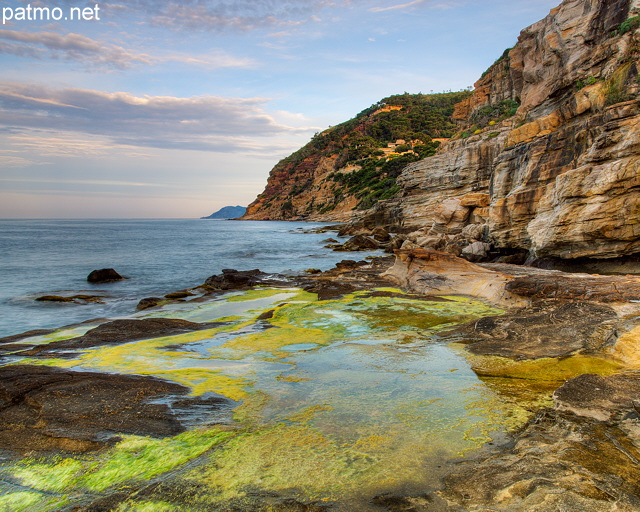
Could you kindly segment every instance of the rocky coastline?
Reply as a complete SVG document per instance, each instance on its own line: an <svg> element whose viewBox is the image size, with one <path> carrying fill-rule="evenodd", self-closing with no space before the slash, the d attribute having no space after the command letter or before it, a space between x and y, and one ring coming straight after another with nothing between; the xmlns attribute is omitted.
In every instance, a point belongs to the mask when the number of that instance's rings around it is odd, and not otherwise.
<svg viewBox="0 0 640 512"><path fill-rule="evenodd" d="M438 342L464 344L477 359L473 369L481 379L504 386L505 382L521 382L553 388L553 406L531 411L531 419L506 442L462 463L444 478L439 489L425 494L387 494L371 497L370 510L450 512L556 510L633 511L640 507L640 363L636 349L640 339L640 277L575 274L507 264L475 264L446 253L421 249L404 250L369 261L344 260L331 270L284 278L255 271L226 270L195 289L167 294L162 305L187 301L204 302L217 294L260 287L299 287L318 295L319 300L335 299L351 292L393 286L422 299L457 295L477 297L505 309L503 313L438 333ZM149 377L80 372L45 367L8 365L0 368L2 430L0 436L5 462L25 453L82 452L117 443L121 434L132 433L161 437L183 432L194 410L218 411L221 423L234 403L220 397L189 398L185 387ZM0 348L5 356L38 359L65 358L92 347L123 344L136 340L209 328L213 325L162 318L107 321L77 338L41 345L27 343L33 332L0 340ZM248 510L332 510L332 503L303 503L293 499L255 496ZM134 494L150 492L149 487L138 486L69 510L112 510Z"/></svg>

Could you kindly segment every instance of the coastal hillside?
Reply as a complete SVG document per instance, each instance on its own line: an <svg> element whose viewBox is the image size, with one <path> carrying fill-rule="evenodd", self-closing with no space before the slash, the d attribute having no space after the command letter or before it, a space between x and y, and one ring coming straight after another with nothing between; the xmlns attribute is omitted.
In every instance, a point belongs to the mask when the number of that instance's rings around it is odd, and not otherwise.
<svg viewBox="0 0 640 512"><path fill-rule="evenodd" d="M226 206L206 217L201 217L201 219L213 219L224 220L235 219L240 217L245 214L246 208L238 205L236 206Z"/></svg>
<svg viewBox="0 0 640 512"><path fill-rule="evenodd" d="M472 94L461 93L449 118L456 126L434 136L448 137L432 156L419 155L400 172L388 191L363 204L363 196L342 194L347 188L328 188L329 176L336 173L346 182L354 172L362 172L362 162L353 162L352 167L336 166L340 153L313 152L307 145L300 154L282 162L273 170L266 189L249 208L249 218L304 218L352 222L354 231L382 226L407 236L406 246L437 249L479 260L506 258L516 262L528 259L611 259L640 254L640 61L640 0L566 0L544 19L522 31L514 48L508 49L479 79ZM375 109L350 121L357 125L371 119Z"/></svg>
<svg viewBox="0 0 640 512"><path fill-rule="evenodd" d="M386 98L366 109L348 121L316 134L307 145L278 163L271 172L264 192L248 207L245 219L270 220L350 220L355 213L365 211L380 201L392 198L401 193L396 178L408 164L434 154L440 143L456 133L457 125L453 117L455 105L472 94L468 91L426 95L407 93Z"/></svg>

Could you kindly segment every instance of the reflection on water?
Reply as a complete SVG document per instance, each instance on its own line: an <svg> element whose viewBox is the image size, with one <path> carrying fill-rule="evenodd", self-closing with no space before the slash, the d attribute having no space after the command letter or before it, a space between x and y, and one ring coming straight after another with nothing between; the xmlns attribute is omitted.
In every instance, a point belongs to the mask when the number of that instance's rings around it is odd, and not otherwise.
<svg viewBox="0 0 640 512"><path fill-rule="evenodd" d="M122 444L92 457L27 460L7 470L28 489L0 498L0 505L12 495L15 503L37 501L40 510L54 509L74 496L84 496L100 480L100 493L124 484L161 476L172 490L169 496L160 490L143 501L150 510L252 510L249 497L272 493L302 500L338 501L346 511L354 500L389 491L425 491L436 484L448 461L471 451L527 418L528 412L486 386L470 368L462 347L434 342L434 334L444 327L498 312L477 301L452 298L442 302L427 302L399 297L368 297L357 293L340 300L318 302L313 295L295 290L258 290L205 303L175 306L161 314L198 321L226 320L227 324L208 330L90 350L72 361L52 361L59 366L115 372L154 375L191 386L193 396L214 392L239 401L232 426L197 428L172 439L156 440L128 436ZM148 452L165 444L179 462L150 472ZM147 510L134 496L118 510ZM64 495L54 500L37 492L53 490L52 479ZM139 443L139 450L128 450L127 443ZM264 311L272 311L268 319L257 319ZM186 490L198 487L197 498Z"/></svg>

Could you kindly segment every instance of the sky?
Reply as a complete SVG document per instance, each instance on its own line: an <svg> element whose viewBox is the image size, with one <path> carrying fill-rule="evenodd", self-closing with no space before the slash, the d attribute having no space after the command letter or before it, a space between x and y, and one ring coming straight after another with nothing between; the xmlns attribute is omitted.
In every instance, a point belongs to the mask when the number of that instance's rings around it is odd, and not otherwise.
<svg viewBox="0 0 640 512"><path fill-rule="evenodd" d="M264 188L270 170L278 161L304 145L317 132L347 120L384 97L395 94L455 91L471 86L492 62L516 42L520 30L545 17L560 0L509 0L487 1L447 0L120 0L86 3L82 0L30 1L0 0L0 218L191 218L205 216L227 205L249 205Z"/></svg>

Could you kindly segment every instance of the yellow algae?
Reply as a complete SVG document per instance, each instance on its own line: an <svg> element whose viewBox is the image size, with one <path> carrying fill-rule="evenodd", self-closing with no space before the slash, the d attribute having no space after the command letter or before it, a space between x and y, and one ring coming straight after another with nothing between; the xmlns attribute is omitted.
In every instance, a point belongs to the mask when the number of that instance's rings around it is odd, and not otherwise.
<svg viewBox="0 0 640 512"><path fill-rule="evenodd" d="M151 375L189 386L192 396L212 392L243 402L233 412L238 431L195 430L164 440L124 436L121 443L99 454L20 466L21 480L35 488L48 486L102 492L109 488L157 477L180 467L181 477L201 485L197 503L225 509L225 500L244 497L252 488L301 498L328 500L374 495L397 486L413 485L424 491L427 479L438 473L442 460L473 450L496 435L523 422L531 409L520 407L500 382L514 379L485 378L484 384L471 369L464 350L434 341L434 333L444 326L501 312L475 300L452 296L449 302L432 302L403 297L367 297L364 291L337 300L318 301L314 295L289 289L286 304L282 304L282 289L259 289L218 300L216 305L171 311L171 315L233 321L232 325L196 332L91 349L74 360L61 360L58 365L122 373ZM166 502L160 501L129 501L121 505L119 511L165 510ZM216 450L198 460L197 470L183 464L216 446ZM259 313L274 310L271 318L257 322Z"/></svg>
<svg viewBox="0 0 640 512"><path fill-rule="evenodd" d="M233 436L234 432L211 430L189 431L169 439L156 439L127 436L115 447L107 460L89 467L79 484L95 491L101 491L113 485L134 480L147 480L183 464Z"/></svg>
<svg viewBox="0 0 640 512"><path fill-rule="evenodd" d="M199 396L205 393L210 392L216 393L235 401L244 400L247 396L246 388L250 385L246 380L226 375L222 373L208 370L182 369L163 372L164 371L155 371L148 374L160 377L191 387L191 396Z"/></svg>
<svg viewBox="0 0 640 512"><path fill-rule="evenodd" d="M292 415L288 417L288 420L292 422L307 423L313 418L320 412L326 412L331 411L334 409L332 406L325 404L318 404L306 408L297 413Z"/></svg>
<svg viewBox="0 0 640 512"><path fill-rule="evenodd" d="M241 405L235 408L233 418L235 421L247 426L254 426L264 421L262 416L262 412L269 399L269 395L259 390L248 393Z"/></svg>
<svg viewBox="0 0 640 512"><path fill-rule="evenodd" d="M172 304L166 305L160 310L138 314L139 317L157 317L178 318L196 322L219 321L235 321L250 320L256 316L256 311L269 309L287 301L316 300L316 296L295 288L262 288L241 292L231 292L223 296L207 302L192 303L192 302Z"/></svg>
<svg viewBox="0 0 640 512"><path fill-rule="evenodd" d="M284 382L294 383L297 382L309 382L311 379L297 375L283 375L281 374L276 377L276 380Z"/></svg>
<svg viewBox="0 0 640 512"><path fill-rule="evenodd" d="M7 364L7 366L14 365L30 365L47 366L63 368L67 368L75 366L77 364L75 360L65 359L60 359L54 358L42 359L30 358L26 357L15 361L13 361Z"/></svg>
<svg viewBox="0 0 640 512"><path fill-rule="evenodd" d="M330 334L320 329L309 328L305 329L293 326L282 325L282 327L236 337L230 340L222 346L210 349L211 355L222 357L226 359L241 359L261 352L276 357L282 356L281 348L300 343L311 343L321 345L328 344L331 340Z"/></svg>
<svg viewBox="0 0 640 512"><path fill-rule="evenodd" d="M509 378L531 381L562 382L586 373L593 373L601 375L609 375L619 372L622 368L620 364L610 359L599 357L578 354L564 358L544 358L515 361L510 359L496 356L471 356L473 370L480 376Z"/></svg>
<svg viewBox="0 0 640 512"><path fill-rule="evenodd" d="M299 289L257 288L238 295L231 296L227 300L230 302L241 302L264 298L268 298L285 294L290 295L287 299L295 297L299 295Z"/></svg>
<svg viewBox="0 0 640 512"><path fill-rule="evenodd" d="M13 469L13 476L19 479L23 484L35 489L51 492L60 492L73 486L76 485L81 476L84 465L81 461L68 458L64 458L57 456L47 462L36 459L25 459Z"/></svg>

